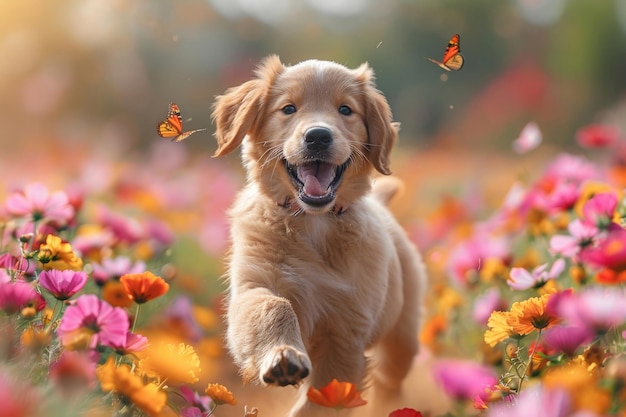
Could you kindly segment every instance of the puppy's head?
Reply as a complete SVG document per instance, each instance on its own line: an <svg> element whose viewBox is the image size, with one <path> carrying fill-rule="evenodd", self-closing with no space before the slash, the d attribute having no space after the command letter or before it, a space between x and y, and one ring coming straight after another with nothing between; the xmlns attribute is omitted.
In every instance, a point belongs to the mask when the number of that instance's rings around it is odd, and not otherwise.
<svg viewBox="0 0 626 417"><path fill-rule="evenodd" d="M373 168L385 175L390 173L389 156L397 137L398 124L392 122L390 108L384 96L376 89L372 70L365 64L355 69L349 69L339 64L327 61L309 60L293 66L284 66L276 56L269 56L258 68L253 79L218 96L213 110L218 146L214 156L222 156L232 151L243 142L243 159L248 170L249 180L257 182L261 190L277 203L310 213L321 213L333 210L340 212L348 208L350 203L367 192L370 186L369 175Z"/></svg>

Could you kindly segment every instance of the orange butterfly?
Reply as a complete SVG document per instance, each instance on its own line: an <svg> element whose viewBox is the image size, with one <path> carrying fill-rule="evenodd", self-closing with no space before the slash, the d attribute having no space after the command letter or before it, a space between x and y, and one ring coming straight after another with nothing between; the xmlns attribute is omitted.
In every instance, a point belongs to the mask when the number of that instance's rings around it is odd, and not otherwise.
<svg viewBox="0 0 626 417"><path fill-rule="evenodd" d="M157 132L161 137L169 139L175 142L179 142L186 139L192 134L196 132L206 130L205 128L183 132L182 119L179 107L174 103L170 103L166 120L160 122L157 126Z"/></svg>
<svg viewBox="0 0 626 417"><path fill-rule="evenodd" d="M443 57L442 62L440 62L431 58L426 58L430 61L436 64L443 69L447 71L451 71L452 70L457 71L462 68L464 63L464 59L460 52L460 34L455 34L450 40L448 44Z"/></svg>

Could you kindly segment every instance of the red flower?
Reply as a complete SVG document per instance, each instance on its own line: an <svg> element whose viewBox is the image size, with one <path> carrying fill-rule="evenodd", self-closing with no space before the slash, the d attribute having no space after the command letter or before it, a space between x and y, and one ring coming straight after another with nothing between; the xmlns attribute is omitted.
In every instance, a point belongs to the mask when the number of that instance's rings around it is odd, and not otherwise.
<svg viewBox="0 0 626 417"><path fill-rule="evenodd" d="M581 128L576 133L576 140L581 147L588 148L604 148L612 145L619 141L619 131L615 126L611 126L598 124L592 124Z"/></svg>
<svg viewBox="0 0 626 417"><path fill-rule="evenodd" d="M404 409L399 409L394 411L390 413L388 417L422 417L422 416L421 412L415 410L410 408L402 408Z"/></svg>
<svg viewBox="0 0 626 417"><path fill-rule="evenodd" d="M310 387L307 393L308 399L315 404L339 410L346 408L351 408L365 405L367 402L361 398L360 393L354 384L347 382L341 382L336 379L334 379L319 390L312 387Z"/></svg>

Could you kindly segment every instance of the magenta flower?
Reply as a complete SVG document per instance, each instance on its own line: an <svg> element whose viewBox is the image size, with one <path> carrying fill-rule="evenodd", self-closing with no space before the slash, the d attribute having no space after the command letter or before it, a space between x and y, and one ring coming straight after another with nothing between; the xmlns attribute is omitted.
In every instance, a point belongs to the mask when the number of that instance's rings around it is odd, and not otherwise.
<svg viewBox="0 0 626 417"><path fill-rule="evenodd" d="M588 180L603 178L597 167L590 161L582 157L569 154L561 154L555 158L546 171L545 176L547 178L552 178L575 183L576 184L581 184Z"/></svg>
<svg viewBox="0 0 626 417"><path fill-rule="evenodd" d="M139 222L134 219L128 218L110 211L105 206L99 206L97 212L97 216L98 220L103 226L112 231L115 237L119 241L131 244L138 242L143 236L143 231Z"/></svg>
<svg viewBox="0 0 626 417"><path fill-rule="evenodd" d="M553 235L550 239L549 243L551 252L566 257L575 257L583 249L593 244L595 237L598 235L599 231L596 227L585 223L578 219L576 219L569 223L568 228L569 235Z"/></svg>
<svg viewBox="0 0 626 417"><path fill-rule="evenodd" d="M449 267L450 275L460 284L465 285L471 280L472 274L478 274L485 262L489 260L499 260L505 263L509 261L510 253L509 242L504 238L494 237L485 233L473 237L457 245L451 252L449 260Z"/></svg>
<svg viewBox="0 0 626 417"><path fill-rule="evenodd" d="M615 326L626 323L626 290L621 287L587 287L579 292L566 291L552 295L546 309L556 314L571 325L585 328L592 332L603 333Z"/></svg>
<svg viewBox="0 0 626 417"><path fill-rule="evenodd" d="M615 126L596 124L592 124L581 128L576 132L576 140L579 145L584 148L605 148L617 143L620 139L620 134L619 129Z"/></svg>
<svg viewBox="0 0 626 417"><path fill-rule="evenodd" d="M484 400L487 396L486 390L494 386L497 382L497 377L494 371L490 368L468 360L449 359L440 361L433 366L433 374L434 378L442 387L445 393L456 400L463 401L463 400L472 401L477 396Z"/></svg>
<svg viewBox="0 0 626 417"><path fill-rule="evenodd" d="M600 229L606 229L612 222L618 201L617 196L613 193L597 193L583 205L583 221L587 224L597 227Z"/></svg>
<svg viewBox="0 0 626 417"><path fill-rule="evenodd" d="M5 311L8 314L12 314L21 311L26 305L36 305L40 303L40 301L37 293L31 284L21 281L6 282L6 277L4 277L0 283L0 309Z"/></svg>
<svg viewBox="0 0 626 417"><path fill-rule="evenodd" d="M565 261L562 259L558 259L553 264L549 271L548 268L548 264L543 264L533 269L532 273L523 268L515 267L510 270L510 277L507 283L512 289L519 290L524 290L532 288L539 288L552 279L558 278L565 269Z"/></svg>
<svg viewBox="0 0 626 417"><path fill-rule="evenodd" d="M580 254L580 259L597 267L610 269L617 272L626 270L626 229L616 226L609 229L602 239L598 241L596 245L585 248Z"/></svg>
<svg viewBox="0 0 626 417"><path fill-rule="evenodd" d="M6 200L5 207L7 213L13 216L29 218L35 221L45 220L64 225L74 216L74 208L70 205L66 193L61 191L50 194L49 190L43 185L39 183L33 183L26 186L23 191L10 194Z"/></svg>
<svg viewBox="0 0 626 417"><path fill-rule="evenodd" d="M551 350L565 353L568 357L573 357L577 349L584 344L590 343L595 334L588 329L588 328L576 325L558 325L545 330L543 338L543 344Z"/></svg>
<svg viewBox="0 0 626 417"><path fill-rule="evenodd" d="M43 288L47 290L57 299L62 301L67 300L83 288L87 281L87 275L84 271L62 270L56 270L55 269L42 271L39 277L39 283Z"/></svg>
<svg viewBox="0 0 626 417"><path fill-rule="evenodd" d="M184 409L181 413L181 416L186 417L198 416L200 417L206 415L207 412L210 411L210 406L212 401L209 396L201 396L196 392L185 386L180 387L180 393L183 398L189 406Z"/></svg>
<svg viewBox="0 0 626 417"><path fill-rule="evenodd" d="M89 348L95 348L98 344L113 347L125 345L129 328L129 319L127 313L119 307L113 307L106 302L99 299L95 294L82 295L75 300L74 304L67 307L57 331L64 345L73 345L79 338L90 337Z"/></svg>
<svg viewBox="0 0 626 417"><path fill-rule="evenodd" d="M100 264L96 263L92 263L93 269L92 276L98 285L102 285L108 281L113 280L119 280L120 277L126 274L134 274L143 272L146 268L145 263L140 261L134 262L129 258L124 256L114 258L104 259Z"/></svg>

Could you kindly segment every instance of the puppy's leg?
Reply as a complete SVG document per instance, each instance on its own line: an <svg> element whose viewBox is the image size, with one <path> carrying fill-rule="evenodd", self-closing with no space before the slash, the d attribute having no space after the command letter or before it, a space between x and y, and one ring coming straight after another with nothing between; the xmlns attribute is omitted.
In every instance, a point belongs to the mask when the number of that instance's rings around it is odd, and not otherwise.
<svg viewBox="0 0 626 417"><path fill-rule="evenodd" d="M277 296L264 287L245 290L231 297L228 309L228 330L227 334L228 344L232 354L242 370L244 381L250 381L256 378L263 384L284 386L289 385L298 385L310 372L311 364L303 343L296 315L289 301L282 297Z"/></svg>
<svg viewBox="0 0 626 417"><path fill-rule="evenodd" d="M403 306L397 321L391 329L379 342L375 350L375 363L374 382L381 388L390 391L398 391L403 381L410 369L414 358L418 350L418 334L423 302L423 298L426 275L425 268L418 253L404 236L398 236L395 240L402 267L403 281Z"/></svg>

